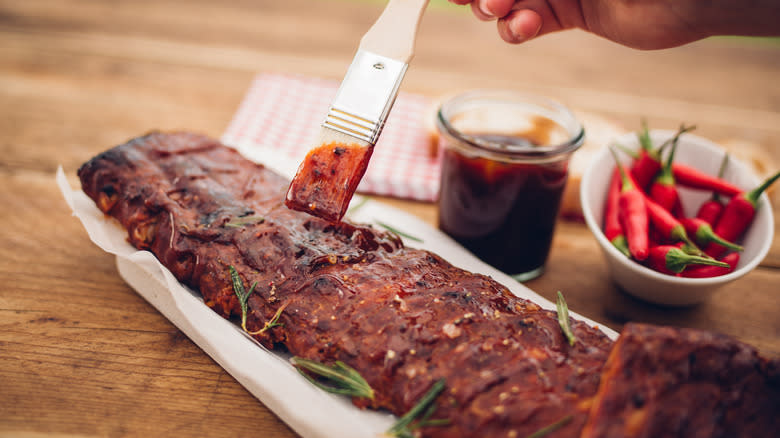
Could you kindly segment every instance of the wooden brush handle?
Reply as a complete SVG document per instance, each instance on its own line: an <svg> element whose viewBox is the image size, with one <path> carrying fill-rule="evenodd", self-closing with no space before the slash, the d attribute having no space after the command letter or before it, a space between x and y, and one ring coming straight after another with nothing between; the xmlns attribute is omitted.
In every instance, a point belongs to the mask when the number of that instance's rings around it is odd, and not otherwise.
<svg viewBox="0 0 780 438"><path fill-rule="evenodd" d="M429 0L390 0L383 12L374 24L363 37L360 44L361 49L407 63L413 58L416 35L420 20Z"/></svg>

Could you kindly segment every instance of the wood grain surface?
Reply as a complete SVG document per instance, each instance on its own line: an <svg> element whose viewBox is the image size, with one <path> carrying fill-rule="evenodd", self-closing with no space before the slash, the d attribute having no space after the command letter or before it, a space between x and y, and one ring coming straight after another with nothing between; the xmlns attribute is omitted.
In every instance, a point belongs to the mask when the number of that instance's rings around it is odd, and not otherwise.
<svg viewBox="0 0 780 438"><path fill-rule="evenodd" d="M131 2L87 0L0 0L0 313L0 436L240 436L291 437L296 435L119 278L112 258L94 246L68 209L54 182L55 169L61 164L75 187L77 166L101 151L152 129L191 129L217 137L224 131L255 74L263 72L296 73L333 79L342 77L360 38L384 6L380 1L318 0L237 0L226 2L199 0L138 0ZM719 141L737 141L760 148L777 163L780 157L780 45L761 40L718 38L658 52L633 51L578 31L552 35L517 47L500 42L493 23L480 23L462 8L432 6L421 23L416 54L402 89L434 97L468 88L507 87L545 94L634 130L644 116L653 127L673 129L683 121L698 125L698 134ZM546 275L527 285L551 300L558 289L565 292L570 308L617 330L628 320L713 329L753 344L768 356L780 357L780 245L777 231L771 252L761 266L702 305L680 309L659 308L631 298L612 285L595 241L581 222L559 222ZM436 206L393 199L383 199L435 225ZM780 217L777 189L773 197L776 227Z"/></svg>

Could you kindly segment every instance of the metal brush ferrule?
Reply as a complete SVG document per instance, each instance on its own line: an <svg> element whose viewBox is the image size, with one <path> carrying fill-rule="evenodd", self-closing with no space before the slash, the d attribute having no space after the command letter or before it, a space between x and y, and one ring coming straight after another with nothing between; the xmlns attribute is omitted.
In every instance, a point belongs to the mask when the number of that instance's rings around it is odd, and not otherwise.
<svg viewBox="0 0 780 438"><path fill-rule="evenodd" d="M366 141L372 145L376 143L391 108L395 100L402 80L408 66L406 63L363 50L358 50L330 107L323 126Z"/></svg>

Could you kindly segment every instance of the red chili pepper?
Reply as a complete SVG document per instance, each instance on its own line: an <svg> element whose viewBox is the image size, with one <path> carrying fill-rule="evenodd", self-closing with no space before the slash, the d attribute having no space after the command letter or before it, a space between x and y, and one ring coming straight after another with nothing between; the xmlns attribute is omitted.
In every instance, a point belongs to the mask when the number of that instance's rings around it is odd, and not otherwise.
<svg viewBox="0 0 780 438"><path fill-rule="evenodd" d="M637 182L638 186L644 189L652 180L662 167L660 160L654 157L648 152L644 150L641 150L638 158L634 163L631 169L631 173L633 177Z"/></svg>
<svg viewBox="0 0 780 438"><path fill-rule="evenodd" d="M648 235L649 241L649 246L667 245L671 243L669 240L662 236L660 231L654 226L650 226Z"/></svg>
<svg viewBox="0 0 780 438"><path fill-rule="evenodd" d="M640 146L638 154L635 159L631 169L631 173L639 188L643 190L652 180L661 168L660 156L661 150L653 148L652 141L649 135L649 131L646 123L643 119L642 124L642 128L637 135Z"/></svg>
<svg viewBox="0 0 780 438"><path fill-rule="evenodd" d="M717 223L723 211L725 204L721 201L720 196L717 192L713 192L712 197L707 201L706 201L700 206L696 215L697 218L703 220L712 226ZM722 178L729 159L729 154L724 154L717 177Z"/></svg>
<svg viewBox="0 0 780 438"><path fill-rule="evenodd" d="M621 189L621 181L619 169L615 169L613 173L607 195L607 200L605 204L604 219L604 233L606 238L622 253L628 257L631 257L627 241L620 223L619 214L619 200Z"/></svg>
<svg viewBox="0 0 780 438"><path fill-rule="evenodd" d="M660 245L650 249L647 263L649 267L659 272L671 275L679 274L685 270L689 265L706 265L728 267L727 263L722 262L712 259L689 254L673 245Z"/></svg>
<svg viewBox="0 0 780 438"><path fill-rule="evenodd" d="M651 199L646 199L645 201L649 220L653 225L655 229L659 232L663 239L674 242L681 241L695 248L696 246L690 239L683 224L678 220L667 210Z"/></svg>
<svg viewBox="0 0 780 438"><path fill-rule="evenodd" d="M712 176L690 166L680 163L674 163L672 166L673 174L678 185L692 188L712 191L727 196L732 197L742 192L742 189L733 184L718 177Z"/></svg>
<svg viewBox="0 0 780 438"><path fill-rule="evenodd" d="M668 211L673 212L679 212L681 209L681 204L679 194L676 187L674 178L671 167L678 143L678 135L673 141L672 148L666 161L661 168L660 172L651 185L649 191L650 198Z"/></svg>
<svg viewBox="0 0 780 438"><path fill-rule="evenodd" d="M754 218L759 198L763 192L777 180L780 176L779 172L770 177L757 187L749 192L741 193L733 197L726 206L722 215L714 229L715 233L724 239L730 241L736 241L745 231L751 223ZM713 257L718 257L726 251L725 247L713 242L708 245L705 252Z"/></svg>
<svg viewBox="0 0 780 438"><path fill-rule="evenodd" d="M618 211L619 219L627 240L630 253L637 260L642 261L646 259L648 255L649 244L648 239L648 223L647 210L645 204L645 197L625 171L618 158L614 150L610 148L616 162L616 166L620 174L622 183L620 193L618 199Z"/></svg>
<svg viewBox="0 0 780 438"><path fill-rule="evenodd" d="M713 197L709 200L704 202L700 207L696 215L696 218L700 219L712 225L716 223L720 217L722 213L725 206L720 200Z"/></svg>
<svg viewBox="0 0 780 438"><path fill-rule="evenodd" d="M631 173L638 187L643 190L647 188L657 175L662 169L661 155L664 149L669 145L677 141L682 134L696 128L692 126L690 127L681 126L673 138L666 141L657 148L653 148L646 123L644 121L642 129L638 134L638 137L641 148L638 157L635 161L631 169Z"/></svg>
<svg viewBox="0 0 780 438"><path fill-rule="evenodd" d="M704 246L712 242L715 242L729 249L736 251L741 251L743 250L742 246L736 244L726 240L717 235L706 221L698 218L685 218L680 220L680 222L685 228L689 236L693 236L694 240L700 245Z"/></svg>
<svg viewBox="0 0 780 438"><path fill-rule="evenodd" d="M740 254L736 252L732 252L723 257L721 261L726 263L730 266L728 268L724 267L701 265L691 266L682 272L680 276L691 278L708 278L715 277L727 274L735 270L740 258Z"/></svg>

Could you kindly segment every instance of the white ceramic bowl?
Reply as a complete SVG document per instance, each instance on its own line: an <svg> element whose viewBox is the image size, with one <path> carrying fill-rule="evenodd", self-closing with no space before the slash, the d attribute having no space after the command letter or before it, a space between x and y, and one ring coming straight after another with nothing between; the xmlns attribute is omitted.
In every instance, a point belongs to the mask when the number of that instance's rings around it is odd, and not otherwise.
<svg viewBox="0 0 780 438"><path fill-rule="evenodd" d="M610 180L614 167L614 159L606 146L595 155L583 176L580 191L583 213L587 224L601 247L613 280L623 291L647 301L668 306L682 306L695 304L704 301L724 285L745 275L757 266L767 254L773 241L774 223L771 206L765 193L761 196L757 213L750 228L738 243L744 247L737 268L729 274L711 278L683 278L662 274L644 266L624 256L607 240L602 231L604 205ZM674 161L684 163L712 175L716 175L725 151L709 140L690 134L684 134L680 139ZM745 165L731 158L724 174L725 179L746 190L755 188L761 182ZM699 205L710 197L712 193L681 188L680 193L686 216L694 216ZM615 143L637 150L639 146L635 132L616 138ZM676 132L665 130L654 130L650 133L654 145L658 145L673 136ZM623 152L618 152L624 165L631 161Z"/></svg>

